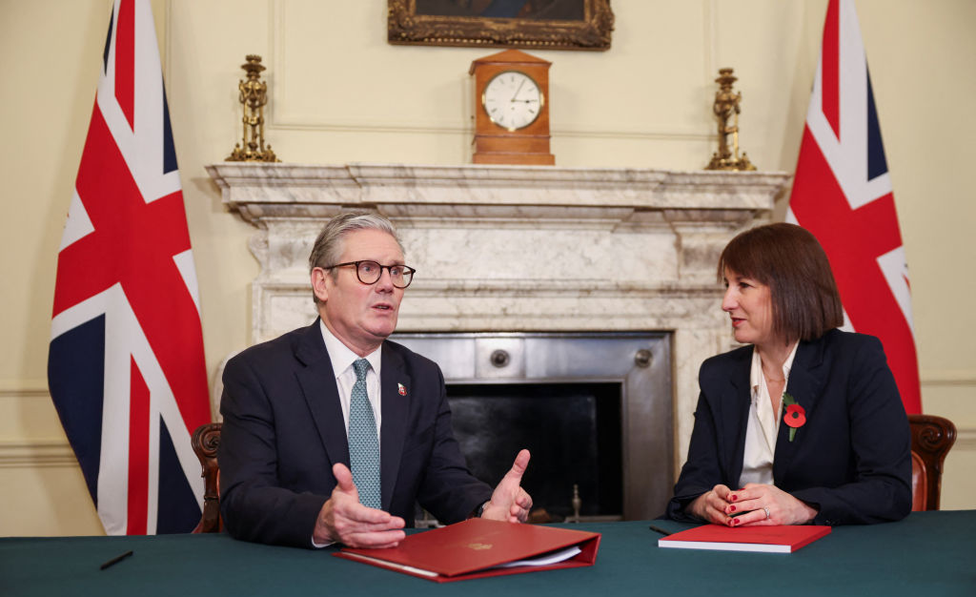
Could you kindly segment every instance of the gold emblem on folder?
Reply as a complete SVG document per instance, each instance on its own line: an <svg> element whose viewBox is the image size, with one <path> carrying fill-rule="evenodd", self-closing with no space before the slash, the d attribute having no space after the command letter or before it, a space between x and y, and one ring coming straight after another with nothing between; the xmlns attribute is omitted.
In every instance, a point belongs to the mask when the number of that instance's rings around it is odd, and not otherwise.
<svg viewBox="0 0 976 597"><path fill-rule="evenodd" d="M478 551L483 550L491 549L493 547L492 544L478 543L471 543L466 546L470 549Z"/></svg>

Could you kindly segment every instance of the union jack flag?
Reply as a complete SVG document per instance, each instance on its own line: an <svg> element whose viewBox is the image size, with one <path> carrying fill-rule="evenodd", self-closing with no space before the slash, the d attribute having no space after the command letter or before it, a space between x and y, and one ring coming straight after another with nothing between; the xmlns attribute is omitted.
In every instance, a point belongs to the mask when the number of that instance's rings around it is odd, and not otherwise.
<svg viewBox="0 0 976 597"><path fill-rule="evenodd" d="M148 534L191 531L200 517L203 490L199 465L190 446L190 432L210 419L197 285L151 10L148 0L115 0L94 107L58 256L48 373L50 391L67 436L76 455L106 534Z"/></svg>
<svg viewBox="0 0 976 597"><path fill-rule="evenodd" d="M845 328L876 336L881 340L907 412L921 413L919 378L912 318L909 278L869 74L853 0L829 0L820 57L808 111L787 219L810 230L823 245L835 275L845 312Z"/></svg>

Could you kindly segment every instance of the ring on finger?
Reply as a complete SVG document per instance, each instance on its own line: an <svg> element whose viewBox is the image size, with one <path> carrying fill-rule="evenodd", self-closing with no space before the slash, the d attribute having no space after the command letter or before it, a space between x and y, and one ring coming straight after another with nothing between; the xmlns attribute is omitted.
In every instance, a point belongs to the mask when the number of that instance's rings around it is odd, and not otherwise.
<svg viewBox="0 0 976 597"><path fill-rule="evenodd" d="M765 513L765 518L769 520L770 514L769 508L764 506L763 509Z"/></svg>

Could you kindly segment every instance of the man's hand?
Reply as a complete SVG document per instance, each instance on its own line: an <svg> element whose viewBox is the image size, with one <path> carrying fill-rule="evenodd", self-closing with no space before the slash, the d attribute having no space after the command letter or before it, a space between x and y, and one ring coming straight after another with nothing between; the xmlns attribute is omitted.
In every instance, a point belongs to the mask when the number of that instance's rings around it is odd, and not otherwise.
<svg viewBox="0 0 976 597"><path fill-rule="evenodd" d="M406 537L403 529L405 525L404 520L379 509L368 508L359 502L358 491L354 485L351 472L345 465L338 463L333 466L333 473L337 481L337 485L319 513L313 534L313 541L317 544L336 542L352 547L369 548L381 548L394 547Z"/></svg>
<svg viewBox="0 0 976 597"><path fill-rule="evenodd" d="M530 460L530 452L524 448L518 454L512 467L495 488L490 501L483 511L481 517L487 519L514 522L525 522L532 506L532 500L528 493L520 486L522 477Z"/></svg>

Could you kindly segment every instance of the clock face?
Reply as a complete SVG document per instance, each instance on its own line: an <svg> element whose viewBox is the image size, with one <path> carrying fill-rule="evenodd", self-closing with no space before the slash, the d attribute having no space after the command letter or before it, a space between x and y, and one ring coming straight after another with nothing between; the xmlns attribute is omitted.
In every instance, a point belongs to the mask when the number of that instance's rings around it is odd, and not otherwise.
<svg viewBox="0 0 976 597"><path fill-rule="evenodd" d="M502 128L513 130L524 128L534 122L539 115L544 104L544 97L538 85L532 78L521 72L515 71L505 71L497 75L488 82L483 91L482 104L491 121Z"/></svg>

